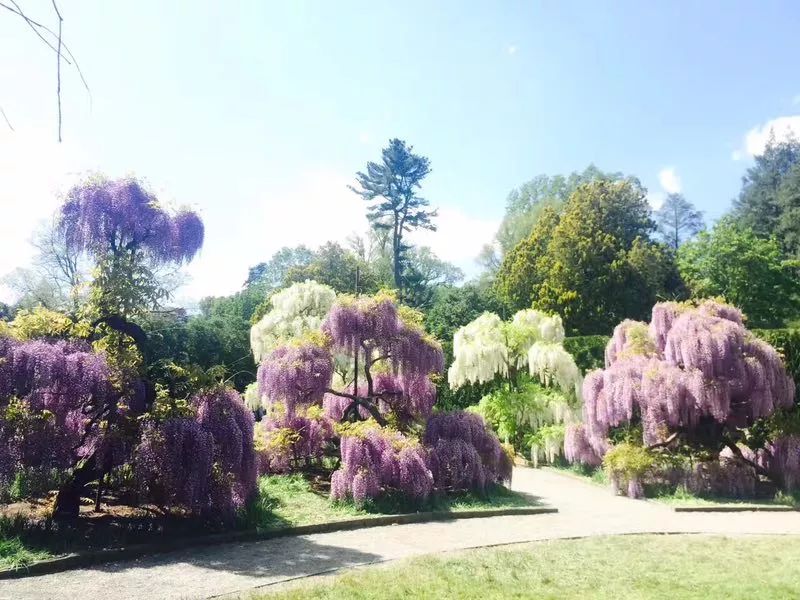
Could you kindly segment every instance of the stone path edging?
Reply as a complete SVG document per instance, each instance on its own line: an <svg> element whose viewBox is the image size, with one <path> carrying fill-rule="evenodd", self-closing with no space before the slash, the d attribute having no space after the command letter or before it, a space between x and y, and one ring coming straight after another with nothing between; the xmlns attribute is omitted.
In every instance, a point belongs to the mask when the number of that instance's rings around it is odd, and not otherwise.
<svg viewBox="0 0 800 600"><path fill-rule="evenodd" d="M367 517L261 531L255 530L237 531L158 542L132 545L125 547L75 553L9 569L0 569L0 580L56 573L100 564L181 550L191 547L202 547L229 543L258 541L290 536L317 534L393 525L502 516L529 515L557 513L557 508L546 506L532 506L456 511L436 511Z"/></svg>

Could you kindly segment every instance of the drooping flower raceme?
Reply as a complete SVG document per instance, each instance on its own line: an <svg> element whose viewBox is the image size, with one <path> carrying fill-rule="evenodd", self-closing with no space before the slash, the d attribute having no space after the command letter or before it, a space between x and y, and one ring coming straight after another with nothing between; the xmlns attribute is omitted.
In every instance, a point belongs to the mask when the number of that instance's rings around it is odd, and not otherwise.
<svg viewBox="0 0 800 600"><path fill-rule="evenodd" d="M427 499L433 488L433 477L428 467L424 448L417 442L394 430L379 427L374 422L368 421L343 434L341 440L342 467L334 472L331 481L331 499L340 501L350 499L357 505L363 505L367 500L376 498L383 493L395 491L417 502Z"/></svg>
<svg viewBox="0 0 800 600"><path fill-rule="evenodd" d="M114 395L110 380L110 370L103 355L92 352L85 344L74 342L48 342L40 340L21 342L8 338L0 338L0 457L0 484L18 470L25 468L42 469L64 469L72 467L79 459L88 457L98 447L113 449L101 439L112 433L109 427L101 427L102 422L113 420L119 409L113 409L103 418L103 412ZM125 459L113 452L118 461Z"/></svg>
<svg viewBox="0 0 800 600"><path fill-rule="evenodd" d="M277 347L282 344L303 336L309 332L319 330L323 320L332 306L336 296L335 291L330 287L310 280L300 283L296 283L287 288L272 295L270 299L273 309L251 328L251 346L257 365Z"/></svg>
<svg viewBox="0 0 800 600"><path fill-rule="evenodd" d="M498 430L507 442L512 442L519 450L530 445L534 462L540 458L553 458L559 454L563 431L560 426L550 428L537 434L538 430L572 420L579 409L579 395L582 377L573 357L563 349L564 331L560 317L531 309L517 312L509 322L505 323L495 314L485 313L457 331L454 337L454 360L448 372L450 387L456 388L468 383L485 383L499 377L508 379L501 387L482 398L476 410ZM519 374L518 369L526 367L532 381Z"/></svg>
<svg viewBox="0 0 800 600"><path fill-rule="evenodd" d="M126 178L117 180L94 179L76 186L69 191L65 202L61 209L60 223L68 246L75 251L84 251L99 257L110 251L139 249L157 262L189 262L202 246L204 235L203 223L196 213L185 209L173 214L160 206L155 196L134 179Z"/></svg>
<svg viewBox="0 0 800 600"><path fill-rule="evenodd" d="M206 430L193 418L176 417L159 424L149 423L142 428L140 441L135 452L135 473L140 492L145 498L163 506L182 506L195 513L201 513L209 508L213 462L214 442L212 434Z"/></svg>
<svg viewBox="0 0 800 600"><path fill-rule="evenodd" d="M295 414L299 407L305 408L314 404L321 404L323 397L331 382L333 367L331 354L327 349L310 342L301 342L294 344L281 346L274 350L262 363L258 370L258 392L270 412L280 403L279 410L291 416Z"/></svg>
<svg viewBox="0 0 800 600"><path fill-rule="evenodd" d="M354 363L357 356L359 365L358 401L364 408L370 403L386 414L392 413L406 421L425 418L431 412L435 398L435 389L429 377L443 369L443 355L440 344L425 334L417 321L419 314L404 316L399 309L395 299L381 294L373 297L340 297L333 306L322 327L332 342L332 352L347 355Z"/></svg>
<svg viewBox="0 0 800 600"><path fill-rule="evenodd" d="M214 511L224 517L230 517L250 499L256 490L257 464L253 443L254 435L254 417L237 392L229 388L219 388L199 393L190 400L196 412L196 420L202 429L211 434L213 441L213 475L210 488L210 505Z"/></svg>
<svg viewBox="0 0 800 600"><path fill-rule="evenodd" d="M455 332L453 343L454 360L448 371L448 382L452 388L457 388L467 383L484 383L492 380L496 375L507 376L510 361L508 342L502 320L495 314L486 312Z"/></svg>
<svg viewBox="0 0 800 600"><path fill-rule="evenodd" d="M486 383L497 376L506 377L512 368L528 366L530 374L546 385L554 385L569 395L578 395L581 378L580 371L569 353L563 349L564 332L560 317L529 309L516 313L510 322L504 323L497 315L487 312L457 331L454 336L453 346L454 360L448 372L448 380L452 388L457 388L467 383Z"/></svg>
<svg viewBox="0 0 800 600"><path fill-rule="evenodd" d="M428 420L422 442L429 448L430 463L436 487L444 491L462 491L467 490L482 491L490 484L499 484L510 479L512 466L511 461L495 435L479 415L461 411L435 414Z"/></svg>
<svg viewBox="0 0 800 600"><path fill-rule="evenodd" d="M745 427L779 409L792 407L795 392L794 384L787 374L780 356L771 346L755 338L742 324L741 313L732 307L706 300L698 306L669 303L654 306L652 323L623 322L616 329L606 351L607 368L588 374L583 387L585 434L596 453L601 451L612 428L630 423L642 423L644 445L663 443L675 433L694 440L720 432L722 427L737 428Z"/></svg>

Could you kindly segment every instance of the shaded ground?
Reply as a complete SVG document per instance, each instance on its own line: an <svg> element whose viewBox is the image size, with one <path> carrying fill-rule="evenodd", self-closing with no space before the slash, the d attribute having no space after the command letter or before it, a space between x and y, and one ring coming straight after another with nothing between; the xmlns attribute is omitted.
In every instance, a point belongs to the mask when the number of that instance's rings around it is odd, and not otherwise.
<svg viewBox="0 0 800 600"><path fill-rule="evenodd" d="M513 488L536 496L561 510L558 514L498 517L420 524L401 525L194 549L65 573L0 582L0 598L11 600L86 597L105 598L112 588L114 600L144 598L203 598L277 584L298 577L356 565L483 546L559 538L627 533L690 532L725 534L800 534L800 513L752 513L718 514L676 513L668 506L611 496L604 488L549 471L517 468L514 474Z"/></svg>

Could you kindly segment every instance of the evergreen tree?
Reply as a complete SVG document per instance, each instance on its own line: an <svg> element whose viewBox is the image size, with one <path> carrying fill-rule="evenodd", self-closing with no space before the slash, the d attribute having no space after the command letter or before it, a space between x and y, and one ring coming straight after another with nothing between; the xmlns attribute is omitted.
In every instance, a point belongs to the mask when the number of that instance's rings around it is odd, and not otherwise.
<svg viewBox="0 0 800 600"><path fill-rule="evenodd" d="M701 211L696 210L693 204L686 200L682 194L669 194L661 207L656 211L654 215L658 231L664 242L675 250L685 241L705 229Z"/></svg>
<svg viewBox="0 0 800 600"><path fill-rule="evenodd" d="M356 177L358 187L349 187L369 204L367 216L373 228L391 232L394 283L399 291L405 289L404 280L406 255L410 247L404 240L405 234L416 229L437 230L432 221L438 211L428 209L429 202L417 195L421 182L430 172L430 162L426 157L413 153L413 147L398 139L392 139L387 147L383 149L381 163L368 162L366 172L357 172Z"/></svg>

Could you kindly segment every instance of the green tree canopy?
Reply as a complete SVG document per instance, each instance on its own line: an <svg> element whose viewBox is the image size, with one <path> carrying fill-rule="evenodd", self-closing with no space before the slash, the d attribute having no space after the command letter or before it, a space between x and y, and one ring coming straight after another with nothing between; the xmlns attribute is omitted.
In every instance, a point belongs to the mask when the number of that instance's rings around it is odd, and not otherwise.
<svg viewBox="0 0 800 600"><path fill-rule="evenodd" d="M575 171L566 176L562 175L549 176L542 174L512 190L507 197L505 215L496 235L494 244L487 245L482 252L479 260L491 273L496 271L506 254L530 234L532 228L538 221L542 211L549 208L558 212L579 185L598 180L607 180L612 181L627 180L638 184L636 178L624 176L621 172L604 172L591 163L583 172Z"/></svg>
<svg viewBox="0 0 800 600"><path fill-rule="evenodd" d="M777 226L777 234L783 245L785 251L795 258L800 259L800 163L797 163L786 175L778 191L777 202L780 211L780 215Z"/></svg>
<svg viewBox="0 0 800 600"><path fill-rule="evenodd" d="M668 249L649 240L655 226L651 218L644 188L637 182L628 179L617 181L598 180L578 187L558 215L554 209L545 210L527 238L511 251L503 262L495 284L499 295L514 311L529 307L562 315L568 332L608 333L615 324L625 318L645 318L657 298L679 294L680 285L672 254Z"/></svg>
<svg viewBox="0 0 800 600"><path fill-rule="evenodd" d="M742 226L750 229L759 236L767 237L776 233L780 224L785 227L789 226L790 214L784 218L785 208L779 200L779 192L784 182L796 165L800 164L800 142L793 136L778 142L772 132L764 152L754 158L754 165L748 169L743 179L739 196L734 202L733 215Z"/></svg>
<svg viewBox="0 0 800 600"><path fill-rule="evenodd" d="M778 241L775 237L763 238L731 217L720 221L711 232L703 232L694 240L683 245L678 251L678 265L681 274L694 297L721 296L727 301L740 308L747 316L751 325L757 327L768 327L781 326L786 320L800 315L800 283L795 275L799 262L786 260Z"/></svg>

